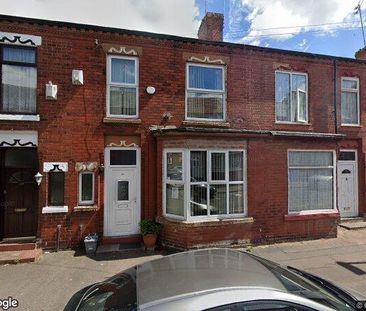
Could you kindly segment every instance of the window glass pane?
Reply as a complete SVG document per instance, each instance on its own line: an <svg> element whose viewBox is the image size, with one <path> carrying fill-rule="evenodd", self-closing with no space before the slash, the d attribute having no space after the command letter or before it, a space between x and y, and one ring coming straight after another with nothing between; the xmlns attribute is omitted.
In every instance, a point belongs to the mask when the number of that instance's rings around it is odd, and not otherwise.
<svg viewBox="0 0 366 311"><path fill-rule="evenodd" d="M357 93L351 92L347 92L343 91L342 93L341 112L342 119L342 123L347 124L358 124L358 108L357 97Z"/></svg>
<svg viewBox="0 0 366 311"><path fill-rule="evenodd" d="M168 152L167 155L167 177L166 175L167 180L183 180L183 176L182 157L182 153L180 152Z"/></svg>
<svg viewBox="0 0 366 311"><path fill-rule="evenodd" d="M223 68L217 68L207 67L195 66L189 65L189 88L205 89L214 90L223 90Z"/></svg>
<svg viewBox="0 0 366 311"><path fill-rule="evenodd" d="M111 150L110 153L110 165L136 165L136 150Z"/></svg>
<svg viewBox="0 0 366 311"><path fill-rule="evenodd" d="M298 121L307 121L307 108L306 97L306 93L302 91L298 90L297 97L298 105L299 103L299 108Z"/></svg>
<svg viewBox="0 0 366 311"><path fill-rule="evenodd" d="M279 121L291 121L290 100L290 75L286 73L276 73L276 89L275 93L276 99L276 119Z"/></svg>
<svg viewBox="0 0 366 311"><path fill-rule="evenodd" d="M166 187L166 212L173 215L184 216L184 186L182 185L177 185L167 184Z"/></svg>
<svg viewBox="0 0 366 311"><path fill-rule="evenodd" d="M207 181L207 155L206 151L191 151L190 156L190 160L191 182L194 182Z"/></svg>
<svg viewBox="0 0 366 311"><path fill-rule="evenodd" d="M211 179L214 180L224 180L226 179L225 172L225 153L211 153Z"/></svg>
<svg viewBox="0 0 366 311"><path fill-rule="evenodd" d="M239 151L232 151L234 152L229 152L229 181L243 181L243 152Z"/></svg>
<svg viewBox="0 0 366 311"><path fill-rule="evenodd" d="M135 60L130 59L126 59L112 58L111 61L111 82L120 83L135 84Z"/></svg>
<svg viewBox="0 0 366 311"><path fill-rule="evenodd" d="M83 173L79 176L81 176L81 201L93 201L93 173Z"/></svg>
<svg viewBox="0 0 366 311"><path fill-rule="evenodd" d="M36 53L35 49L28 49L12 47L3 47L3 61L7 61L24 63L35 64L36 62Z"/></svg>
<svg viewBox="0 0 366 311"><path fill-rule="evenodd" d="M8 65L2 65L2 86L3 112L22 113L36 113L36 95L37 73L37 68Z"/></svg>
<svg viewBox="0 0 366 311"><path fill-rule="evenodd" d="M226 214L227 212L226 204L227 200L227 188L226 184L219 185L215 184L216 185L210 185L209 192L210 190L210 214L213 215Z"/></svg>
<svg viewBox="0 0 366 311"><path fill-rule="evenodd" d="M358 86L358 81L356 80L349 80L343 79L342 82L342 88L353 89L357 90Z"/></svg>
<svg viewBox="0 0 366 311"><path fill-rule="evenodd" d="M208 215L207 206L207 184L202 184L198 185L191 185L191 200L190 204L191 210L191 216L197 216Z"/></svg>
<svg viewBox="0 0 366 311"><path fill-rule="evenodd" d="M188 92L187 105L187 117L192 118L218 119L222 120L224 117L224 113L223 94L200 93L196 92Z"/></svg>
<svg viewBox="0 0 366 311"><path fill-rule="evenodd" d="M339 153L339 160L348 161L346 160L350 161L354 161L355 159L355 152L348 152L344 151Z"/></svg>
<svg viewBox="0 0 366 311"><path fill-rule="evenodd" d="M5 156L4 163L5 167L30 168L37 168L38 166L37 148L2 148L5 152Z"/></svg>
<svg viewBox="0 0 366 311"><path fill-rule="evenodd" d="M300 90L306 92L306 76L302 75L294 74L292 74L292 90L295 91Z"/></svg>
<svg viewBox="0 0 366 311"><path fill-rule="evenodd" d="M289 210L293 212L312 210L333 209L333 169L289 169Z"/></svg>
<svg viewBox="0 0 366 311"><path fill-rule="evenodd" d="M295 152L289 152L289 166L292 167L298 166L299 167L313 166L317 167L332 166L333 164L333 153L331 152L297 152L293 151Z"/></svg>
<svg viewBox="0 0 366 311"><path fill-rule="evenodd" d="M244 185L242 184L231 184L233 185L229 185L229 213L232 214L244 213Z"/></svg>
<svg viewBox="0 0 366 311"><path fill-rule="evenodd" d="M136 116L136 88L119 87L111 86L110 89L110 115L121 115Z"/></svg>
<svg viewBox="0 0 366 311"><path fill-rule="evenodd" d="M49 205L52 206L63 206L64 204L64 183L65 173L61 172L50 172L49 175Z"/></svg>
<svg viewBox="0 0 366 311"><path fill-rule="evenodd" d="M120 201L128 201L129 199L129 182L127 181L118 181L117 192L117 200Z"/></svg>

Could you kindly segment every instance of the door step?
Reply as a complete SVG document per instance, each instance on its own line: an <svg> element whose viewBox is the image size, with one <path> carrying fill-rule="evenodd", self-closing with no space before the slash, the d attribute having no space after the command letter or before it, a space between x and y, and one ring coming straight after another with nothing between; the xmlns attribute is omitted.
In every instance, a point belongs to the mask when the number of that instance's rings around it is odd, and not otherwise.
<svg viewBox="0 0 366 311"><path fill-rule="evenodd" d="M37 248L35 249L30 250L10 251L6 251L0 252L0 265L11 264L25 263L34 262L38 260L42 254L42 250Z"/></svg>
<svg viewBox="0 0 366 311"><path fill-rule="evenodd" d="M98 246L96 253L98 254L109 253L121 252L126 251L137 250L141 250L142 248L142 244L140 243L130 243L126 244L110 244L102 245Z"/></svg>
<svg viewBox="0 0 366 311"><path fill-rule="evenodd" d="M0 252L14 251L33 250L37 248L37 243L0 243Z"/></svg>
<svg viewBox="0 0 366 311"><path fill-rule="evenodd" d="M341 217L341 223L357 222L361 222L365 220L365 218L363 217Z"/></svg>
<svg viewBox="0 0 366 311"><path fill-rule="evenodd" d="M348 221L344 222L342 219L341 222L339 225L339 226L348 230L355 230L366 229L366 221L364 221L363 219L360 221Z"/></svg>
<svg viewBox="0 0 366 311"><path fill-rule="evenodd" d="M142 240L141 235L132 235L128 236L104 236L102 239L101 244L104 245L117 244L121 244L140 243Z"/></svg>

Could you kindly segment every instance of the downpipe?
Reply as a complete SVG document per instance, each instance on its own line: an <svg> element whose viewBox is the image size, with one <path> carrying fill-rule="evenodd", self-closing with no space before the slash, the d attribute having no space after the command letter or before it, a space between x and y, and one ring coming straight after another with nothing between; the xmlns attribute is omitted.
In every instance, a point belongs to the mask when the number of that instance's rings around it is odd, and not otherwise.
<svg viewBox="0 0 366 311"><path fill-rule="evenodd" d="M56 248L56 252L58 252L59 251L60 243L61 230L61 226L59 223L57 226L57 235Z"/></svg>

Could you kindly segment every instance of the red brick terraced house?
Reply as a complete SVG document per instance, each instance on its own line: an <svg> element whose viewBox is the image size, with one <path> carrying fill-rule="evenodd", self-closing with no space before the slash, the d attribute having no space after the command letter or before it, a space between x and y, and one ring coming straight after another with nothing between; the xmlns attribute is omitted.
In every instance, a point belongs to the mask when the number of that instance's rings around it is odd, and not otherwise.
<svg viewBox="0 0 366 311"><path fill-rule="evenodd" d="M359 51L356 59L329 56L222 42L222 15L208 13L202 22L198 39L94 26L0 15L1 100L0 105L0 240L8 241L30 238L37 239L45 247L75 247L89 232L99 232L103 243L140 241L139 224L141 219L154 218L164 225L160 240L163 245L185 249L213 245L229 245L318 238L336 236L339 217L356 217L365 214L365 143L366 94L361 87L366 84L366 70L365 51Z"/></svg>

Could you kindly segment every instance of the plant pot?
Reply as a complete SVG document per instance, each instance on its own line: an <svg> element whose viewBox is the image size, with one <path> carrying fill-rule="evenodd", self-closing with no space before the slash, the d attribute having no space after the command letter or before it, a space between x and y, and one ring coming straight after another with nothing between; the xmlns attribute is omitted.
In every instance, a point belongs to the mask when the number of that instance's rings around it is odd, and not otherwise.
<svg viewBox="0 0 366 311"><path fill-rule="evenodd" d="M146 248L153 248L155 246L157 239L157 234L148 234L143 236L143 241Z"/></svg>

